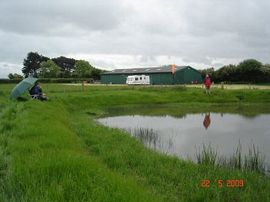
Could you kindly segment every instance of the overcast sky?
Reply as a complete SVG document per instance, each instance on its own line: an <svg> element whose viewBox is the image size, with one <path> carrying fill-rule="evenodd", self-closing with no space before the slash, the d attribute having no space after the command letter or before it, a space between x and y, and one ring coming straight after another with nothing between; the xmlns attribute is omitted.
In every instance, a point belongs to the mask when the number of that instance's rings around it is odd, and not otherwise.
<svg viewBox="0 0 270 202"><path fill-rule="evenodd" d="M270 0L167 0L70 0L0 0L0 77L6 77L8 73L21 73L24 58L30 50L49 57L64 56L87 60L93 65L100 68L109 70L117 68L124 68L154 66L176 63L178 65L190 65L198 69L213 67L218 68L225 64L236 64L243 59L254 58L264 63L270 63Z"/></svg>

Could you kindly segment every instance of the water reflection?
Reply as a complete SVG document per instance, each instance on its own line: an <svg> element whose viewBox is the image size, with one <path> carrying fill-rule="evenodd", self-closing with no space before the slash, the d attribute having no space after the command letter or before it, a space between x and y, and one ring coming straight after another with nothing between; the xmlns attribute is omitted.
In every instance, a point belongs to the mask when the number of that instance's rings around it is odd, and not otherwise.
<svg viewBox="0 0 270 202"><path fill-rule="evenodd" d="M134 128L136 129L129 128L127 131L140 141L142 143L146 146L149 147L156 149L156 148L160 148L161 141L160 137L156 131L155 133L153 129L141 128Z"/></svg>
<svg viewBox="0 0 270 202"><path fill-rule="evenodd" d="M104 118L97 120L104 125L116 128L120 128L126 130L140 141L144 143L146 146L166 153L196 160L196 148L200 147L204 144L206 145L211 144L217 151L218 156L229 157L233 155L237 146L239 141L241 142L243 155L248 155L250 144L253 144L259 147L261 153L265 155L265 162L270 166L270 132L270 114L262 115L250 118L244 117L240 115L223 113L224 114L210 112L205 114L188 114L183 117L161 116L142 116L138 115L128 116L120 116Z"/></svg>
<svg viewBox="0 0 270 202"><path fill-rule="evenodd" d="M207 130L207 129L209 126L211 122L210 116L210 112L208 112L207 114L206 112L203 122L203 124L206 130Z"/></svg>
<svg viewBox="0 0 270 202"><path fill-rule="evenodd" d="M169 153L173 146L173 142L172 138L169 138L165 140L163 140L156 130L155 132L151 127L151 129L145 128L129 128L125 130L137 139L147 147L157 150L160 150L166 153Z"/></svg>

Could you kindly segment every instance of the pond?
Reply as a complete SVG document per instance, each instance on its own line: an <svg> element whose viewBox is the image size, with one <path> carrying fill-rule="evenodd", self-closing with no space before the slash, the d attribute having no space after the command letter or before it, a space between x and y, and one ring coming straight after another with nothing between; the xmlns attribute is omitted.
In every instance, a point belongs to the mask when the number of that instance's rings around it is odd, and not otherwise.
<svg viewBox="0 0 270 202"><path fill-rule="evenodd" d="M264 166L268 171L270 168L270 113L253 116L244 116L239 114L227 113L208 112L206 113L187 113L180 117L176 117L169 115L157 115L153 116L141 115L124 115L101 118L97 121L102 124L110 127L123 129L143 143L147 147L160 151L164 153L178 156L187 159L196 160L198 151L202 150L203 145L210 145L216 151L218 156L226 157L230 158L235 152L237 148L241 147L241 153L244 155L249 153L250 148L255 146L262 156L264 160Z"/></svg>

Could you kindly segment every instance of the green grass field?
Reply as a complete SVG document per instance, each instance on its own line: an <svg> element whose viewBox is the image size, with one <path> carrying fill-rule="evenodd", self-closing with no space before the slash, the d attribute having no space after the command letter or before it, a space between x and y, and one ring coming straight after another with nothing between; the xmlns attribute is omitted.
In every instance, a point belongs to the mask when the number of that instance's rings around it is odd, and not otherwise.
<svg viewBox="0 0 270 202"><path fill-rule="evenodd" d="M13 101L8 98L13 85L0 85L0 201L126 201L270 201L270 178L258 173L225 169L204 165L199 165L147 149L138 141L118 129L111 129L96 123L95 118L109 114L118 109L128 110L135 110L144 105L175 106L176 110L171 113L200 112L225 107L233 111L238 110L245 113L243 109L251 107L255 108L258 113L270 113L270 90L257 90L253 89L229 90L213 89L212 94L207 97L201 89L180 87L153 87L101 86L80 86L44 84L43 88L51 100L44 102L31 100L25 94L26 101ZM226 180L234 180L232 179L244 180L244 186L240 188L226 187ZM206 188L202 187L201 181L208 178L211 182L210 187ZM218 180L223 180L223 187L218 187ZM150 107L141 113L152 113Z"/></svg>

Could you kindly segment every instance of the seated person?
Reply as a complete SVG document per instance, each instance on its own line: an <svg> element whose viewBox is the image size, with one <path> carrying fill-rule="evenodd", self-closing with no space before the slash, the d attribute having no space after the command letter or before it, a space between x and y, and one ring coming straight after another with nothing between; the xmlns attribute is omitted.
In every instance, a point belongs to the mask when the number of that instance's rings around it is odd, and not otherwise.
<svg viewBox="0 0 270 202"><path fill-rule="evenodd" d="M33 99L47 100L47 96L46 98L45 94L43 94L42 89L40 86L40 85L37 81L35 84L29 91L30 94Z"/></svg>

